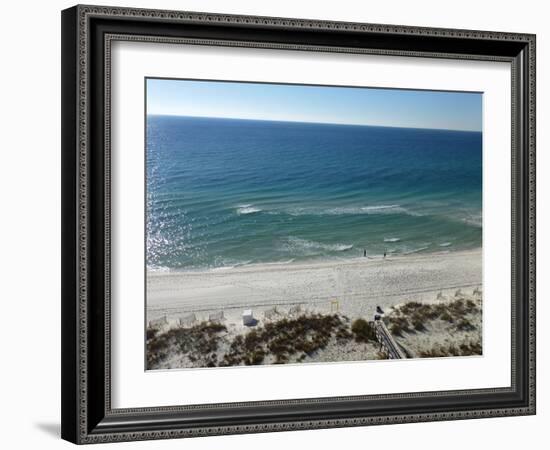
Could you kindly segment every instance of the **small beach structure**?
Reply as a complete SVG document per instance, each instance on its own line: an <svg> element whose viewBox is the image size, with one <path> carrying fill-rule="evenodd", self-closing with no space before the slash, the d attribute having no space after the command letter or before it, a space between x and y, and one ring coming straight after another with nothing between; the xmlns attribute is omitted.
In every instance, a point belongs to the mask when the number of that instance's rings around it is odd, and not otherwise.
<svg viewBox="0 0 550 450"><path fill-rule="evenodd" d="M297 316L301 314L302 310L301 306L299 305L298 305L291 307L289 310L289 316Z"/></svg>
<svg viewBox="0 0 550 450"><path fill-rule="evenodd" d="M179 322L180 326L186 327L190 327L197 321L195 313L191 313L191 314L186 315L179 318Z"/></svg>
<svg viewBox="0 0 550 450"><path fill-rule="evenodd" d="M252 326L256 324L256 320L254 318L253 313L251 309L248 309L243 311L242 315L243 325L248 326Z"/></svg>
<svg viewBox="0 0 550 450"><path fill-rule="evenodd" d="M169 324L166 316L161 317L161 318L149 321L149 327L152 328L161 328Z"/></svg>
<svg viewBox="0 0 550 450"><path fill-rule="evenodd" d="M223 310L218 312L209 314L209 322L216 323L220 323L225 320L225 318Z"/></svg>

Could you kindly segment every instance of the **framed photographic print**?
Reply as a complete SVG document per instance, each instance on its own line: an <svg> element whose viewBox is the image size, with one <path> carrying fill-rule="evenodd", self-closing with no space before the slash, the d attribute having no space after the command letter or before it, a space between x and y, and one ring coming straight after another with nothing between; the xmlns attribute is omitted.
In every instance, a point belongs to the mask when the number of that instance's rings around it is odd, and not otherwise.
<svg viewBox="0 0 550 450"><path fill-rule="evenodd" d="M62 346L62 437L76 443L87 443L535 414L535 35L89 6L76 6L62 12L62 185L63 189Z"/></svg>

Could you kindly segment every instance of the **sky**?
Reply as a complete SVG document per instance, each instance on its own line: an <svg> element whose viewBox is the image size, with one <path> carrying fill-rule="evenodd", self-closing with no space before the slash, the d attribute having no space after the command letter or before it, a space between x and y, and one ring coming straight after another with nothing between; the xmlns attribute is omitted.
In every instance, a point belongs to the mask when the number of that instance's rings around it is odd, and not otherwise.
<svg viewBox="0 0 550 450"><path fill-rule="evenodd" d="M147 88L147 114L232 118L362 125L480 131L482 127L482 93L477 93L391 89L273 84L232 82L154 79L148 78L146 82Z"/></svg>

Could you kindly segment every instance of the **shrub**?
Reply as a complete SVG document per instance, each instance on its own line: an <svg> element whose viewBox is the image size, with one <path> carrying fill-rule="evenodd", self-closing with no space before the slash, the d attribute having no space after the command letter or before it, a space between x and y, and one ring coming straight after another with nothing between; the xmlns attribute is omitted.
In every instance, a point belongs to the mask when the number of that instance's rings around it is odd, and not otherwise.
<svg viewBox="0 0 550 450"><path fill-rule="evenodd" d="M421 357L438 357L461 356L465 356L480 355L482 351L481 344L480 342L463 342L457 348L453 343L448 347L446 347L436 344L431 349L420 352L419 355Z"/></svg>
<svg viewBox="0 0 550 450"><path fill-rule="evenodd" d="M466 318L467 314L479 313L479 308L475 302L470 299L457 299L449 303L427 304L416 302L409 302L402 305L396 309L397 317L390 317L387 321L391 326L390 328L394 334L401 335L403 331L409 331L409 326L404 320L410 320L413 328L418 331L424 330L426 321L431 320L440 319L449 323L453 323L459 321L464 321L458 328L460 330L474 329L475 328Z"/></svg>
<svg viewBox="0 0 550 450"><path fill-rule="evenodd" d="M404 317L399 316L397 317L392 317L389 319L390 325L390 332L394 335L399 336L403 336L403 332L411 332L409 321Z"/></svg>
<svg viewBox="0 0 550 450"><path fill-rule="evenodd" d="M442 346L436 344L432 348L428 350L422 351L419 354L420 357L427 357L431 358L440 357L446 357L450 356L448 349Z"/></svg>
<svg viewBox="0 0 550 450"><path fill-rule="evenodd" d="M464 318L460 320L456 325L457 330L462 331L469 331L475 329L475 326L467 319Z"/></svg>
<svg viewBox="0 0 550 450"><path fill-rule="evenodd" d="M481 355L482 353L482 346L480 341L475 341L477 342L471 342L469 343L469 347L467 353L468 357L470 355Z"/></svg>
<svg viewBox="0 0 550 450"><path fill-rule="evenodd" d="M420 320L425 321L429 319L432 320L436 318L441 314L441 310L440 305L434 305L426 304L418 302L408 302L403 305L399 308L400 312L407 316L411 315L416 315Z"/></svg>
<svg viewBox="0 0 550 450"><path fill-rule="evenodd" d="M151 340L158 334L158 330L154 328L147 328L146 333L146 339L147 341Z"/></svg>
<svg viewBox="0 0 550 450"><path fill-rule="evenodd" d="M352 338L353 336L353 334L349 331L347 327L343 326L344 327L340 327L336 333L336 338L339 340L348 340Z"/></svg>
<svg viewBox="0 0 550 450"><path fill-rule="evenodd" d="M257 365L261 364L264 360L265 354L263 350L256 350L251 353L244 361L246 365Z"/></svg>
<svg viewBox="0 0 550 450"><path fill-rule="evenodd" d="M343 321L338 315L325 316L318 314L309 316L305 315L290 319L285 318L278 321L268 323L263 326L251 331L244 336L238 334L232 341L229 352L224 356L223 365L238 365L243 364L247 365L262 364L268 355L273 355L276 364L286 363L295 355L301 354L296 358L299 363L315 352L326 347L333 335L340 339L349 339L351 335Z"/></svg>
<svg viewBox="0 0 550 450"><path fill-rule="evenodd" d="M155 369L165 360L168 355L169 347L169 343L165 336L162 335L158 338L153 339L147 343L147 353L146 357L147 361L147 369Z"/></svg>
<svg viewBox="0 0 550 450"><path fill-rule="evenodd" d="M455 356L460 356L460 353L458 349L452 344L448 347L447 353L448 352L450 355Z"/></svg>
<svg viewBox="0 0 550 450"><path fill-rule="evenodd" d="M419 314L414 314L411 319L411 322L413 326L416 331L424 331L425 329L424 321L424 317Z"/></svg>
<svg viewBox="0 0 550 450"><path fill-rule="evenodd" d="M156 369L167 358L170 352L177 351L186 355L191 362L201 361L208 366L216 357L209 359L205 356L216 351L218 347L218 343L220 338L219 334L228 330L225 326L220 324L213 324L204 322L189 328L175 328L162 333L158 332L153 333L147 330L147 365L148 369Z"/></svg>
<svg viewBox="0 0 550 450"><path fill-rule="evenodd" d="M478 342L472 342L466 343L467 342L461 343L459 347L462 356L482 355L482 349L481 344L478 340Z"/></svg>
<svg viewBox="0 0 550 450"><path fill-rule="evenodd" d="M405 314L410 314L416 311L423 306L423 304L418 302L413 301L403 304L399 309Z"/></svg>
<svg viewBox="0 0 550 450"><path fill-rule="evenodd" d="M466 300L466 306L470 312L477 312L478 308L475 302L470 299Z"/></svg>
<svg viewBox="0 0 550 450"><path fill-rule="evenodd" d="M351 330L354 335L357 342L361 342L376 341L376 337L375 333L374 328L370 323L363 319L357 319L352 323Z"/></svg>
<svg viewBox="0 0 550 450"><path fill-rule="evenodd" d="M466 309L466 304L464 300L460 299L458 300L454 300L456 301L450 303L448 306L449 311L455 316L460 317L464 317L467 312Z"/></svg>

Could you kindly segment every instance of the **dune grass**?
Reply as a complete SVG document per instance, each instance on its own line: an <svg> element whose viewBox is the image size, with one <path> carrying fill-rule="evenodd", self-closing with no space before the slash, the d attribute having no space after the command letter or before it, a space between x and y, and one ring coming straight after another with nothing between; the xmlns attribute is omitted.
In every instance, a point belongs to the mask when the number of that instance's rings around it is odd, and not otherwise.
<svg viewBox="0 0 550 450"><path fill-rule="evenodd" d="M361 318L360 318L353 321L351 328L353 334L356 342L377 342L374 327L372 324Z"/></svg>
<svg viewBox="0 0 550 450"><path fill-rule="evenodd" d="M229 351L224 357L222 365L232 366L241 364L250 365L262 364L268 356L273 359L273 363L278 364L289 362L293 357L299 362L312 355L316 352L325 348L333 336L339 339L349 339L351 335L348 330L348 325L346 319L338 315L304 315L291 319L284 318L278 321L269 323L250 331L245 335L237 335L232 341Z"/></svg>
<svg viewBox="0 0 550 450"><path fill-rule="evenodd" d="M465 356L482 355L482 350L480 342L463 342L457 345L453 344L445 346L446 345L434 345L431 349L419 352L419 356L424 358L429 357L433 358L438 357Z"/></svg>
<svg viewBox="0 0 550 450"><path fill-rule="evenodd" d="M439 319L453 325L457 331L469 331L476 328L466 316L479 313L480 309L476 303L471 300L457 299L449 303L441 303L431 304L415 302L408 302L395 309L390 315L385 318L386 323L394 336L403 336L403 333L420 332L426 330L427 324L430 321Z"/></svg>
<svg viewBox="0 0 550 450"><path fill-rule="evenodd" d="M366 344L374 345L369 351L376 352L377 340L373 323L361 317L352 320L342 314L302 314L295 317L284 317L278 320L263 323L239 333L229 332L225 324L213 322L202 322L192 326L167 329L150 328L146 329L147 369L166 368L176 364L180 367L205 367L297 363L326 357L323 352L355 351ZM464 339L454 344L438 344L436 339L427 346L423 344L411 353L410 357L435 357L481 355L481 343L475 339L477 318L474 316L482 311L476 302L466 299L456 299L448 303L429 303L408 302L395 308L382 319L392 334L406 346L415 336L420 337L420 333L445 332L458 333L455 339ZM375 358L384 359L388 356L380 350ZM474 331L474 335L468 335L469 331Z"/></svg>
<svg viewBox="0 0 550 450"><path fill-rule="evenodd" d="M201 367L273 364L281 364L291 362L302 362L327 348L329 344L343 347L352 342L361 343L376 342L373 325L360 317L352 322L345 316L337 314L326 315L320 314L303 314L299 316L265 323L239 334L228 333L225 325L207 322L190 327L179 327L164 331L152 328L147 329L147 369L164 368L168 359L175 357L189 361L184 366ZM385 357L380 353L379 358Z"/></svg>
<svg viewBox="0 0 550 450"><path fill-rule="evenodd" d="M174 349L183 354L188 354L190 361L202 359L206 366L214 366L217 358L215 353L218 348L222 333L227 331L226 327L222 324L205 322L199 324L188 328L175 328L162 332L153 328L149 328L146 335L147 355L147 369L153 369L158 368Z"/></svg>

